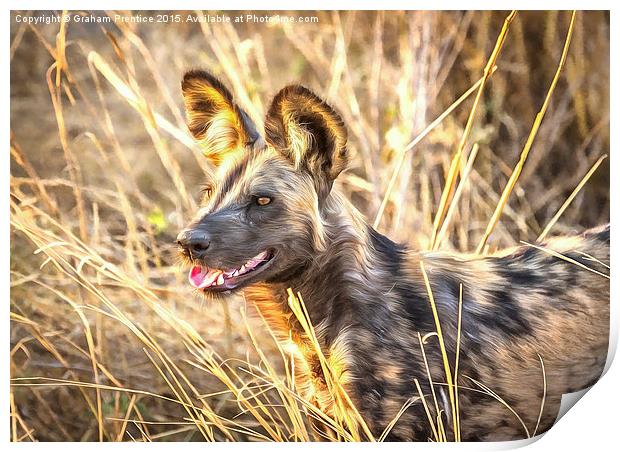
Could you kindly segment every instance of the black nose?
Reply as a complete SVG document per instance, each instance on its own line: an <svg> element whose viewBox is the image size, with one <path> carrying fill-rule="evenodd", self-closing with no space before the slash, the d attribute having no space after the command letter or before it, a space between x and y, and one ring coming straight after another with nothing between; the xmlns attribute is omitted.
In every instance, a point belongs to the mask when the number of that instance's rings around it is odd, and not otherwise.
<svg viewBox="0 0 620 452"><path fill-rule="evenodd" d="M206 231L197 229L188 229L181 231L177 237L177 244L181 247L193 258L200 258L204 256L210 244L210 237Z"/></svg>

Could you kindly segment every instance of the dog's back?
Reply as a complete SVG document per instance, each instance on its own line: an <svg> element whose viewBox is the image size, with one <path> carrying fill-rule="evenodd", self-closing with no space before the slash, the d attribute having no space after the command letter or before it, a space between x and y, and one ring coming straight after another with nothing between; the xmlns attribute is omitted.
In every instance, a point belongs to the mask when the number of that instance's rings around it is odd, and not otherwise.
<svg viewBox="0 0 620 452"><path fill-rule="evenodd" d="M609 328L609 225L573 237L552 239L541 245L526 245L489 257L461 257L438 253L428 253L420 256L428 276L449 355L455 357L458 304L462 285L461 351L459 384L468 388L460 392L461 424L463 439L499 440L512 439L548 429L556 419L562 394L577 391L593 384L601 375L607 356ZM411 278L419 281L421 271L417 257L411 260ZM443 381L443 368L435 367L437 381Z"/></svg>

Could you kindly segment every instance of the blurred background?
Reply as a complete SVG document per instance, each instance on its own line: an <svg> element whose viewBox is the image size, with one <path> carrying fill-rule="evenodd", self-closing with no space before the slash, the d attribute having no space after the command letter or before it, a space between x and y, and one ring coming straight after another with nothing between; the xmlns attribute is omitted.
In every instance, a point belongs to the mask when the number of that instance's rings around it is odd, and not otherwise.
<svg viewBox="0 0 620 452"><path fill-rule="evenodd" d="M271 418L280 436L271 433L241 400L250 385L285 374L286 367L267 329L242 300L207 302L191 291L177 263L174 237L194 211L211 170L186 130L179 83L186 69L201 68L216 74L235 93L237 101L259 125L273 95L287 83L303 83L340 111L349 129L352 166L336 183L373 224L395 169L400 168L378 224L379 231L416 249L428 249L446 176L474 102L472 94L399 161L406 145L480 79L508 12L391 12L260 12L315 19L310 23L197 23L185 21L188 15L244 15L248 12L174 12L182 17L180 23L22 23L15 18L63 13L13 11L11 25L11 394L12 440L213 440L305 439L275 407ZM566 63L529 156L485 250L489 251L536 239L583 179L589 177L548 235L575 233L609 220L609 158L588 174L601 157L609 153L609 12L578 12ZM556 71L569 26L570 12L519 12L513 22L477 109L464 153L468 156L474 142L478 150L439 247L444 250L474 252L521 153ZM73 12L71 17L166 16L171 12ZM266 407L279 395L268 389L255 398ZM264 362L272 360L272 374Z"/></svg>

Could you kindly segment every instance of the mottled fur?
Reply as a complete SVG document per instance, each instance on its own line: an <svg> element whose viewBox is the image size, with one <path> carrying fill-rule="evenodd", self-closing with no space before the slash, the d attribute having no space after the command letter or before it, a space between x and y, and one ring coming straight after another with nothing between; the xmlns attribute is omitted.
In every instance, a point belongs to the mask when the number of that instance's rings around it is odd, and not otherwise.
<svg viewBox="0 0 620 452"><path fill-rule="evenodd" d="M508 440L546 431L556 419L562 394L591 386L601 374L607 355L609 320L609 246L609 226L573 237L553 239L535 246L522 246L489 256L463 255L411 250L393 242L370 227L355 208L331 186L347 161L346 130L338 114L314 94L299 85L283 89L275 98L266 117L265 144L227 90L210 75L195 70L186 75L183 85L191 130L199 141L210 135L207 155L220 164L217 185L187 230L200 230L208 239L208 251L196 263L214 268L233 268L263 250L273 250L274 257L268 268L243 285L246 298L253 302L283 343L297 354L298 386L306 397L329 414L332 409L316 356L287 305L287 287L301 293L325 354L373 433L378 437L408 399L417 395L414 379L418 380L426 397L432 395L418 337L436 331L420 262L428 275L453 373L455 360L459 295L462 284L462 323L458 380L462 440ZM433 436L422 403L418 400L406 410L387 436L388 440L426 440ZM453 440L445 374L436 335L430 335L424 346L448 438ZM520 416L523 423L503 404L479 389L474 380L490 388ZM542 415L538 423L544 389L541 359L544 364L547 386ZM258 196L268 196L273 202L261 208L252 201ZM226 136L217 138L212 117L228 119L216 123ZM428 402L432 416L436 416L434 403Z"/></svg>

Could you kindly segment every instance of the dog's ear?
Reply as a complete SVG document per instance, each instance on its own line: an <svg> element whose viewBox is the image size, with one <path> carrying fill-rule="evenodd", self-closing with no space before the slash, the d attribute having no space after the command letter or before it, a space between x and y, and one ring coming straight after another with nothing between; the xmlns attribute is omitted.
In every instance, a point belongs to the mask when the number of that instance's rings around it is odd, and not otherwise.
<svg viewBox="0 0 620 452"><path fill-rule="evenodd" d="M327 196L334 180L346 166L348 159L346 144L347 140L347 132L341 117L324 101L307 88L297 85L293 85L284 88L274 97L265 121L265 137L267 142L292 161L297 168L307 170L315 179L319 195Z"/></svg>
<svg viewBox="0 0 620 452"><path fill-rule="evenodd" d="M220 162L230 154L242 151L245 146L253 144L259 137L256 128L247 114L236 104L230 91L215 77L207 72L198 70L193 70L186 73L182 82L182 89L188 121L188 128L192 134L204 148L205 155L216 164Z"/></svg>

